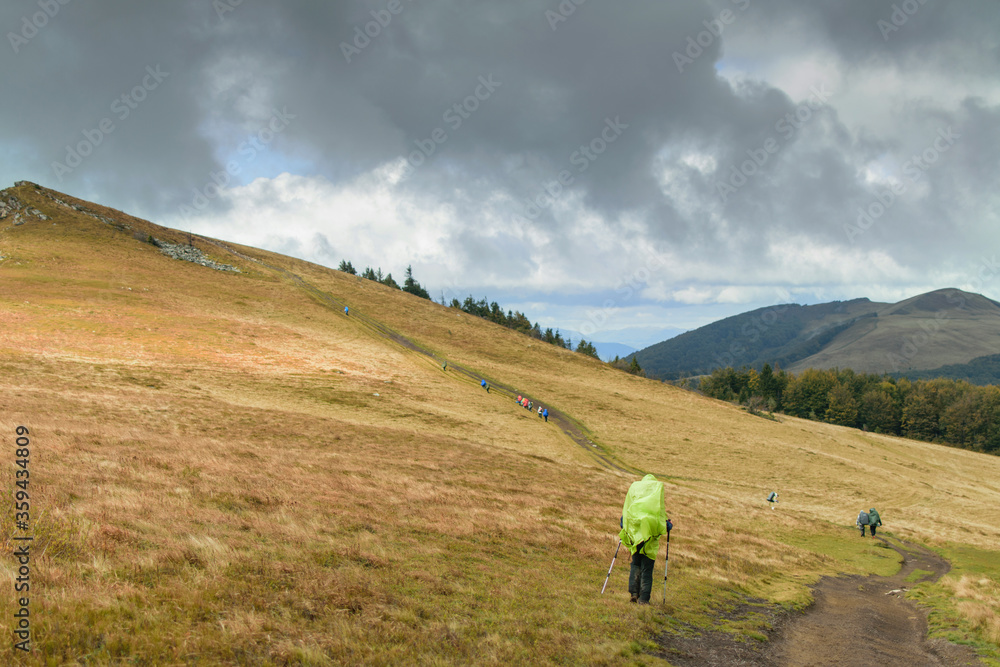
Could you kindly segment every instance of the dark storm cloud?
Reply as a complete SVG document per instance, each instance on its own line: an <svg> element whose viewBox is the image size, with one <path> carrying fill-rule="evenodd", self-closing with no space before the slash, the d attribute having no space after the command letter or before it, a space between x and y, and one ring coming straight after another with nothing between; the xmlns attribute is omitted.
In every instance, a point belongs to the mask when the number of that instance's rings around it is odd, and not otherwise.
<svg viewBox="0 0 1000 667"><path fill-rule="evenodd" d="M423 201L446 202L469 227L454 234L451 251L472 283L509 271L527 275L539 269L539 252L567 266L617 247L657 244L682 256L725 257L731 280L746 280L775 240L800 233L820 244L861 252L882 249L912 264L934 251L959 252L970 219L990 210L990 198L969 199L970 185L984 191L998 180L996 82L1000 12L995 2L728 0L683 3L533 0L526 2L378 0L350 3L210 0L156 3L54 1L59 8L27 43L10 46L0 60L6 103L0 107L0 138L4 181L25 178L151 215L172 215L202 194L207 212L226 204L212 182L233 185L286 170L343 184L402 157L413 167L397 192ZM906 157L931 147L939 130L950 127L962 136L860 235L844 230L885 191L880 168L900 180ZM868 114L853 89L869 72L899 72L885 89L902 100L883 109L892 122ZM809 86L790 93L768 78L769 67L798 58L820 61ZM70 148L88 140L106 117L115 125L77 168L57 174ZM15 35L41 4L21 1L0 8L0 28ZM923 79L968 82L963 99L917 88ZM600 238L579 235L578 217L584 211L604 220ZM111 107L132 90L144 97L121 119ZM154 89L142 90L149 66L170 73ZM276 113L288 118L278 132L267 131ZM606 257L610 280L623 271ZM745 70L747 77L727 76L727 68ZM318 229L335 244L337 230ZM287 243L320 245L305 237Z"/></svg>

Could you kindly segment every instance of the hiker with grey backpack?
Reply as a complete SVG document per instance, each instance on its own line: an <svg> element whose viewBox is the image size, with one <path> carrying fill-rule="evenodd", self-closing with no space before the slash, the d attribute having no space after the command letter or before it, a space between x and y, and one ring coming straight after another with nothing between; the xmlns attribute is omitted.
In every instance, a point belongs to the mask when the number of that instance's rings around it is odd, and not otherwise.
<svg viewBox="0 0 1000 667"><path fill-rule="evenodd" d="M861 537L865 537L865 527L870 525L870 517L869 513L862 510L859 514L855 524L860 528Z"/></svg>

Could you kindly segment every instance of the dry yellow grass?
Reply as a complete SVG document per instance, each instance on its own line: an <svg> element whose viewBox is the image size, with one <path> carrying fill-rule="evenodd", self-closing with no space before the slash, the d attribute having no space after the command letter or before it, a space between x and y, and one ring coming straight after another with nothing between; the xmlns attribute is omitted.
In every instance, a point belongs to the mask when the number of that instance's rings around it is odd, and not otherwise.
<svg viewBox="0 0 1000 667"><path fill-rule="evenodd" d="M363 323L321 303L287 277L200 241L202 249L245 273L227 274L166 257L131 234L137 230L168 238L170 233L91 204L88 209L132 228L122 231L21 186L17 194L55 219L0 230L0 409L0 489L13 489L15 471L10 446L17 424L32 430L33 653L27 657L0 643L0 661L39 664L185 663L274 664L655 664L644 652L651 632L673 621L704 623L735 595L750 593L793 605L806 600L806 586L824 573L893 571L897 562L857 541L852 524L859 509L878 506L887 530L904 539L1000 551L1000 459L794 419L772 422L682 390L619 373L598 362L353 276L252 249L239 250L296 273L317 287L451 361L529 394L580 421L598 446L629 467L653 472L667 481L668 508L677 527L672 537L669 599L665 610L628 608L621 555L605 597L597 595L615 547L620 503L633 476L607 469L566 434L449 369L371 332ZM996 642L994 622L981 618L984 601L970 594L965 616L984 638ZM12 591L15 569L7 539L0 586ZM0 634L10 637L11 596L0 596ZM989 574L969 590L996 595ZM15 532L10 511L0 516L5 538ZM782 495L776 512L763 500L771 489Z"/></svg>

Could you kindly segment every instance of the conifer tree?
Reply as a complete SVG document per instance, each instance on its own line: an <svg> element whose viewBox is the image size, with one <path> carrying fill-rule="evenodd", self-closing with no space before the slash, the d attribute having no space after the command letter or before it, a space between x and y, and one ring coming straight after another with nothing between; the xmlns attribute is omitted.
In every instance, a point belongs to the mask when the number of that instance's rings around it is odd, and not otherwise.
<svg viewBox="0 0 1000 667"><path fill-rule="evenodd" d="M414 279L412 271L412 266L408 266L406 270L406 277L402 288L405 292L430 300L430 294L421 286L419 282Z"/></svg>

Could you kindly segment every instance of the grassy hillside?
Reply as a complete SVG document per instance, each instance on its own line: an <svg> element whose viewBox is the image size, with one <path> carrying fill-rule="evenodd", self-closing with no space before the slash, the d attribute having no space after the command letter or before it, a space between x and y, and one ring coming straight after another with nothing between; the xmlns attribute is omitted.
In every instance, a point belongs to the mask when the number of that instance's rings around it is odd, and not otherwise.
<svg viewBox="0 0 1000 667"><path fill-rule="evenodd" d="M192 239L210 259L240 268L236 274L169 258L145 238L185 243L185 236L92 204L23 184L8 192L43 215L0 220L0 435L8 459L0 469L2 489L15 492L15 427L28 428L31 518L28 532L16 528L12 511L0 515L4 537L31 535L31 653L26 656L0 643L4 664L219 663L244 664L664 664L649 654L653 633L717 625L752 637L762 621L726 622L719 613L749 594L792 607L808 601L807 585L825 574L891 572L898 566L895 553L859 540L852 525L859 508L877 506L891 535L929 545L953 557L952 594L936 589L922 593L939 610L938 630L988 651L1000 641L996 585L1000 578L1000 459L795 419L769 421L692 393L615 371L600 362L363 279L264 251ZM621 555L604 597L598 595L616 546L621 501L640 470L665 479L673 530L666 606L629 606ZM458 367L523 393L567 416L586 439L581 443L515 405L503 391L486 392ZM18 574L14 540L6 538L0 584L12 590ZM11 638L16 600L0 595L0 631ZM781 493L779 509L771 512L763 498L773 489ZM662 580L655 580L654 602L661 602Z"/></svg>

